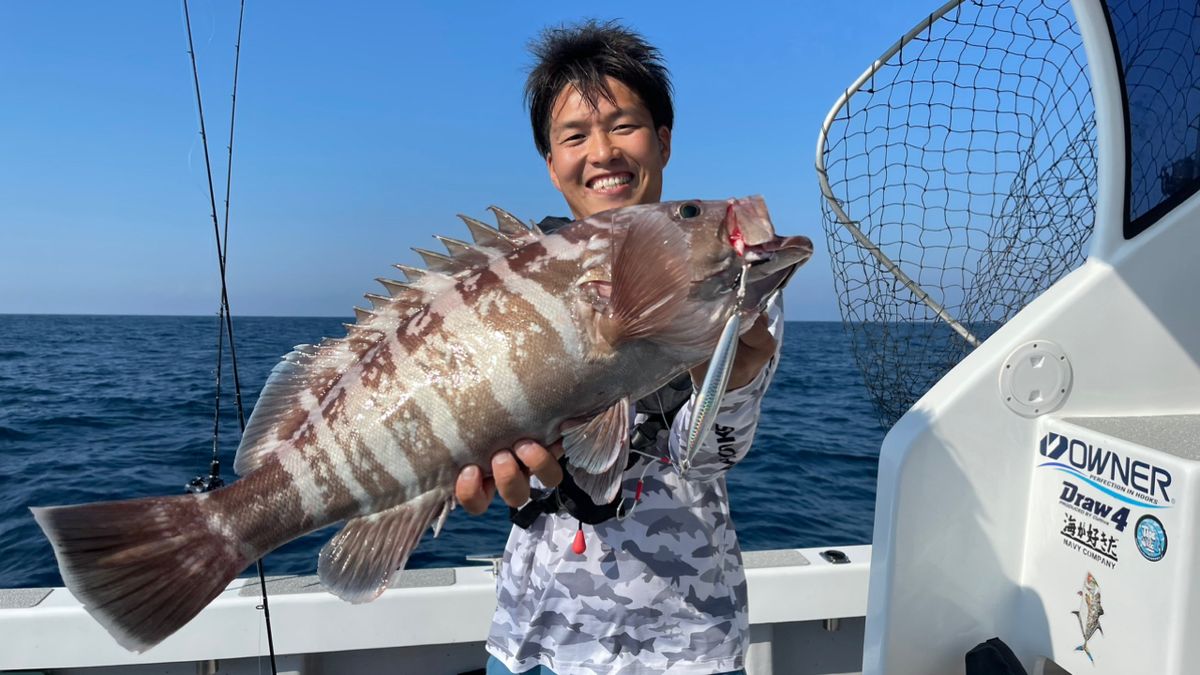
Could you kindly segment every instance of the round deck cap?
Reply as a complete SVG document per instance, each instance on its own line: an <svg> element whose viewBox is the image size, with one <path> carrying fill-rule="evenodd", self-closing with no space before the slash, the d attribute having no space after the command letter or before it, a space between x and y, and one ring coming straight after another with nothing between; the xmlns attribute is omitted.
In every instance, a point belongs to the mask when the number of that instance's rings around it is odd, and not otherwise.
<svg viewBox="0 0 1200 675"><path fill-rule="evenodd" d="M1028 342L1014 350L1003 363L1000 373L1000 395L1008 407L1018 414L1027 417L1035 417L1058 409L1066 399L1070 391L1072 380L1072 369L1065 353L1057 344L1044 340Z"/></svg>

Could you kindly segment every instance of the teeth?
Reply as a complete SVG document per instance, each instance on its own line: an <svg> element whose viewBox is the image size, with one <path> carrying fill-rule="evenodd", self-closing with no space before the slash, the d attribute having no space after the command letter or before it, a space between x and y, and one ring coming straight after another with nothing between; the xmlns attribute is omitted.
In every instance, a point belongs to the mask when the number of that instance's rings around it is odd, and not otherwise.
<svg viewBox="0 0 1200 675"><path fill-rule="evenodd" d="M591 188L599 190L603 190L615 188L632 182L632 177L626 174L619 176L609 176L597 179L593 182Z"/></svg>

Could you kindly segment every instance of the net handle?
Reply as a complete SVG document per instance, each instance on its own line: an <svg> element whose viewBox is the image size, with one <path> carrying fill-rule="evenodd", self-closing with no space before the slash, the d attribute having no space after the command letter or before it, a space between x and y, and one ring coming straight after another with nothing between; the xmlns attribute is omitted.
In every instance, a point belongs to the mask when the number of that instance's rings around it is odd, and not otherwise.
<svg viewBox="0 0 1200 675"><path fill-rule="evenodd" d="M815 158L815 167L823 196L843 226L861 246L874 256L879 263L908 289L915 297L926 305L974 348L980 344L980 340L951 315L916 282L904 272L865 235L843 209L839 201L833 194L828 178L824 157L829 131L837 115L846 105L853 94L857 93L864 84L909 42L952 9L960 6L964 0L949 0L910 30L879 57L839 97L827 115L818 135Z"/></svg>

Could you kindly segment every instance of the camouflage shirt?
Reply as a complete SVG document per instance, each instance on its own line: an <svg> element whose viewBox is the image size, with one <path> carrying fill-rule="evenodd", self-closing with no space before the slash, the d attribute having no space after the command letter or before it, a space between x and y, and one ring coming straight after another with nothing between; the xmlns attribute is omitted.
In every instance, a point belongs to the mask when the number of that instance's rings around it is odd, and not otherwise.
<svg viewBox="0 0 1200 675"><path fill-rule="evenodd" d="M541 517L527 529L512 528L497 581L497 607L486 649L515 673L543 664L560 675L606 673L671 673L705 675L743 668L749 637L746 586L740 549L730 516L724 474L747 453L756 429L761 399L776 369L779 351L751 384L725 394L711 436L698 451L685 477L673 465L641 460L626 471L621 491L627 503L633 500L639 478L644 474L641 500L629 515L593 526L583 524L587 550L578 555L571 550L580 523L565 513ZM661 434L656 452L666 457L668 444L677 445L685 439L694 397L678 413L670 431ZM771 333L781 345L783 320L778 302L768 312Z"/></svg>

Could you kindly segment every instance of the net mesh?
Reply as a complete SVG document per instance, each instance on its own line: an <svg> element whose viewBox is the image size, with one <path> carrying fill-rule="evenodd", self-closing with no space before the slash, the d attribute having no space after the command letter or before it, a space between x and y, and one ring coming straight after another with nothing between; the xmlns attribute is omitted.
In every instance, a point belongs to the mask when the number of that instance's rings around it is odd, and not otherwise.
<svg viewBox="0 0 1200 675"><path fill-rule="evenodd" d="M866 237L981 342L1040 293L1083 261L1095 204L1095 140L1093 108L1081 39L1067 0L965 2L934 21L881 66L836 114L827 132L824 159L832 195ZM973 348L851 235L825 199L821 201L839 305L854 354L885 427L895 422L915 401Z"/></svg>

